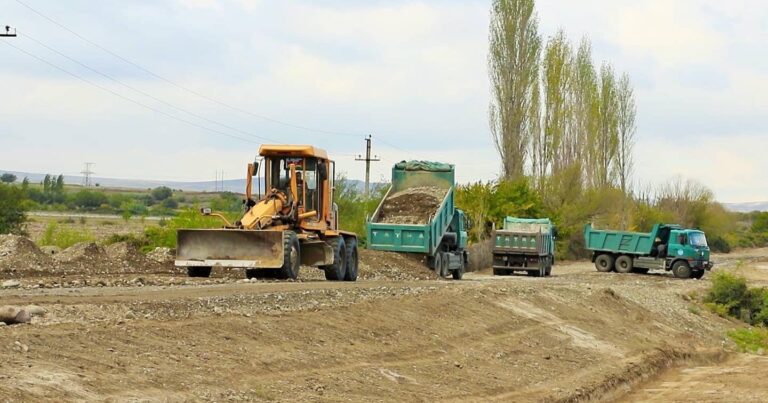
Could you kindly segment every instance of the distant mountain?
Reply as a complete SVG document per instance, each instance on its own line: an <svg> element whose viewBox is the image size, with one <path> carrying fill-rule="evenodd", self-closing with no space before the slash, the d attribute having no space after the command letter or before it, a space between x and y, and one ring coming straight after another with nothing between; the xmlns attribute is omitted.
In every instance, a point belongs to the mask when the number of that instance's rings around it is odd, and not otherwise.
<svg viewBox="0 0 768 403"><path fill-rule="evenodd" d="M213 181L200 181L196 182L129 179L94 177L91 180L93 184L98 184L103 187L115 188L138 189L148 189L163 186L176 190L205 192L207 191L211 192L216 191L218 185ZM245 193L246 179L231 179L219 182L218 187L222 187L223 183L223 190L236 193ZM39 183L44 180L45 174L31 173L14 171L0 170L0 174L5 173L15 174L20 182L26 176L32 183ZM64 175L64 180L66 184L75 185L83 183L83 176ZM348 180L361 191L364 189L364 182L357 180Z"/></svg>
<svg viewBox="0 0 768 403"><path fill-rule="evenodd" d="M727 210L737 212L767 211L768 211L768 200L763 202L758 202L736 203L723 203L723 205Z"/></svg>

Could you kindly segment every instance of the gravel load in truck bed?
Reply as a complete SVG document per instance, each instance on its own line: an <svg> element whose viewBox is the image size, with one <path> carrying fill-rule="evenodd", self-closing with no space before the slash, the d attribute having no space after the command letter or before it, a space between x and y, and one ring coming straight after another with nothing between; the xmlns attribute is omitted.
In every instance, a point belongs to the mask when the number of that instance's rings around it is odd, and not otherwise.
<svg viewBox="0 0 768 403"><path fill-rule="evenodd" d="M408 224L423 225L428 223L430 218L437 210L449 189L430 186L423 186L410 188L391 194L383 203L377 222L381 223L398 224Z"/></svg>

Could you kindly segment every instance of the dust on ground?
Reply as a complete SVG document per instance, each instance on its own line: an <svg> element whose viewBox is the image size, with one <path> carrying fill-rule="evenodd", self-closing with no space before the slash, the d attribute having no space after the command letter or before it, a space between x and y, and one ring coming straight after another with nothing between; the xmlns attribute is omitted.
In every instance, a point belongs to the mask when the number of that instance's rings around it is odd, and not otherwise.
<svg viewBox="0 0 768 403"><path fill-rule="evenodd" d="M428 223L431 216L435 214L446 195L448 190L443 188L426 186L408 188L392 194L384 200L379 213L378 223L423 225Z"/></svg>

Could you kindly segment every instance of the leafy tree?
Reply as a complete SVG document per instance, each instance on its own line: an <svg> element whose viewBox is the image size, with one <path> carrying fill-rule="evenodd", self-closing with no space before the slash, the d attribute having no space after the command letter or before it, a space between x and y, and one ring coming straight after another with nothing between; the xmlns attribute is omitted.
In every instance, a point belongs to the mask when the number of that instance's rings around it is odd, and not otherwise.
<svg viewBox="0 0 768 403"><path fill-rule="evenodd" d="M538 22L534 9L534 0L494 0L492 4L489 45L489 71L492 89L492 98L489 111L490 125L494 143L502 161L502 177L511 181L523 177L527 151L531 136L532 120L539 115L533 113L539 106L533 104L535 88L538 84L538 79L541 48L541 38L538 31Z"/></svg>
<svg viewBox="0 0 768 403"><path fill-rule="evenodd" d="M751 230L756 233L768 233L768 212L759 212L754 218L751 226Z"/></svg>
<svg viewBox="0 0 768 403"><path fill-rule="evenodd" d="M173 193L171 189L165 186L159 186L161 187L154 188L151 192L151 197L156 201L162 201L167 199L171 197Z"/></svg>
<svg viewBox="0 0 768 403"><path fill-rule="evenodd" d="M24 225L26 218L26 208L24 191L20 188L15 186L0 183L0 233L25 234Z"/></svg>
<svg viewBox="0 0 768 403"><path fill-rule="evenodd" d="M16 181L17 177L18 176L8 173L2 173L4 174L0 175L0 181L4 183L12 183Z"/></svg>
<svg viewBox="0 0 768 403"><path fill-rule="evenodd" d="M22 182L22 189L26 190L29 188L30 182L28 178L28 177L25 176Z"/></svg>
<svg viewBox="0 0 768 403"><path fill-rule="evenodd" d="M43 193L47 195L48 194L50 193L51 189L51 176L48 174L46 174L43 181Z"/></svg>
<svg viewBox="0 0 768 403"><path fill-rule="evenodd" d="M77 207L82 208L87 208L91 209L99 207L103 204L107 204L108 200L107 196L103 193L86 190L80 190L72 196L71 202Z"/></svg>
<svg viewBox="0 0 768 403"><path fill-rule="evenodd" d="M52 184L53 192L60 194L64 193L64 178L63 174L61 174L56 178L55 183Z"/></svg>

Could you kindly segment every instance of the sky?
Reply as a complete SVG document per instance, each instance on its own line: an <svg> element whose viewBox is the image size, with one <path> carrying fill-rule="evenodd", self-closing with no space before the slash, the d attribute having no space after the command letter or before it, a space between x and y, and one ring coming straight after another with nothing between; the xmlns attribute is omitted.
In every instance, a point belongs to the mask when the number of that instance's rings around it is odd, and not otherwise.
<svg viewBox="0 0 768 403"><path fill-rule="evenodd" d="M365 164L354 159L365 151L365 135L373 135L372 180L388 179L392 164L403 159L428 159L455 163L459 182L496 179L501 165L488 128L489 83L487 73L487 46L490 0L372 1L161 0L105 1L0 0L0 24L17 27L18 38L0 38L0 169L30 172L77 174L88 161L99 177L198 181L213 180L216 171L223 171L226 178L243 177L247 162L252 161L261 143L313 144L325 148L348 178L363 179ZM635 179L639 187L675 178L693 179L708 185L722 202L768 201L768 96L768 24L768 5L761 1L655 0L537 0L537 13L544 38L562 29L575 44L584 36L591 40L596 65L606 61L633 79L638 110Z"/></svg>

